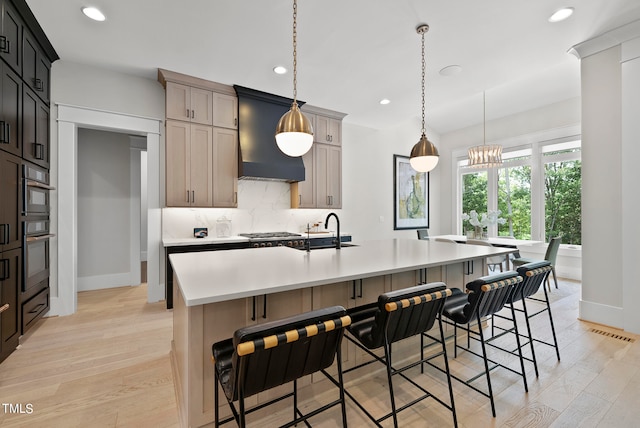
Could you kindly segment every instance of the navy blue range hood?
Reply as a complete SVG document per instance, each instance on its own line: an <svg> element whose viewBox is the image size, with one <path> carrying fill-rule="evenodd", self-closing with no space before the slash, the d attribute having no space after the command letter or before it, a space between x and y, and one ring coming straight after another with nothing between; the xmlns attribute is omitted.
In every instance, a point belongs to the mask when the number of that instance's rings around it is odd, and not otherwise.
<svg viewBox="0 0 640 428"><path fill-rule="evenodd" d="M287 98L240 86L233 85L238 97L239 137L239 179L270 180L292 182L305 181L305 170L302 158L298 157L290 157L281 152L277 146L275 139L275 129L279 120L291 107L292 99ZM301 106L305 103L297 100L298 105Z"/></svg>

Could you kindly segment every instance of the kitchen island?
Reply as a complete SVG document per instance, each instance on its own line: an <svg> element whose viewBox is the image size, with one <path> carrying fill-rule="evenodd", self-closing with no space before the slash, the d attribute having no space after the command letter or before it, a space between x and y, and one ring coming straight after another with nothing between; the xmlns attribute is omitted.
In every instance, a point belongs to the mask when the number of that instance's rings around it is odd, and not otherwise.
<svg viewBox="0 0 640 428"><path fill-rule="evenodd" d="M462 288L467 281L482 275L486 257L509 253L514 249L403 239L390 239L363 242L340 249L319 249L308 252L284 247L173 254L169 256L174 272L174 326L172 348L172 360L180 415L183 426L196 427L211 423L213 419L213 368L211 362L211 344L232 336L238 328L270 321L326 306L341 305L347 308L376 301L379 294L424 282L443 281L450 287ZM360 357L356 349L346 349L342 356L346 367L353 366ZM266 401L267 396L250 397L256 402Z"/></svg>

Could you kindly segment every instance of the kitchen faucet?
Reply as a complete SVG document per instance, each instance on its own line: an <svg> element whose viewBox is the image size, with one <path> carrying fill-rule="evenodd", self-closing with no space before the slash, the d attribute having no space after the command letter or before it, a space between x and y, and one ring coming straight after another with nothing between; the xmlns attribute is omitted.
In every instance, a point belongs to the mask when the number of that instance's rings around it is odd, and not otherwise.
<svg viewBox="0 0 640 428"><path fill-rule="evenodd" d="M331 216L335 217L337 225L337 237L335 241L336 245L336 249L340 249L341 248L340 227L340 221L337 215L337 214L333 213L328 214L326 218L324 227L327 229L328 223Z"/></svg>

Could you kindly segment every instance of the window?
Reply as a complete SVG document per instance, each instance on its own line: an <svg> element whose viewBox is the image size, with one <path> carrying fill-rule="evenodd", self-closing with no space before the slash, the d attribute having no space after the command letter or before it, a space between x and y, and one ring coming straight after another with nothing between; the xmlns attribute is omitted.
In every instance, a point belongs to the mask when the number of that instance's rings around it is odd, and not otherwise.
<svg viewBox="0 0 640 428"><path fill-rule="evenodd" d="M458 160L458 182L461 183L458 204L457 219L464 212L474 210L481 212L500 209L502 217L508 221L502 225L490 226L489 235L510 236L521 239L531 239L548 241L552 236L563 235L562 244L581 245L581 163L580 156L581 142L578 136L532 143L524 147L503 148L503 164L500 168L486 169L468 168L466 157ZM464 233L462 222L458 220L459 228L457 233Z"/></svg>

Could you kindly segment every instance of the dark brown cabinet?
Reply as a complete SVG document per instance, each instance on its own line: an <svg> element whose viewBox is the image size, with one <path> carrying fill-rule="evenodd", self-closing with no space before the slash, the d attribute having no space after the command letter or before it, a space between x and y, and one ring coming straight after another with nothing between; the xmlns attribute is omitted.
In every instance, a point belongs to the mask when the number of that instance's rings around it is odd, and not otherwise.
<svg viewBox="0 0 640 428"><path fill-rule="evenodd" d="M22 76L25 84L31 88L45 103L49 103L49 86L50 64L48 60L31 34L31 33L25 30L23 40L23 65Z"/></svg>
<svg viewBox="0 0 640 428"><path fill-rule="evenodd" d="M0 152L0 252L22 247L22 241L21 218L22 204L21 179L21 167L22 161L17 157L7 153Z"/></svg>
<svg viewBox="0 0 640 428"><path fill-rule="evenodd" d="M5 64L0 61L0 76L1 80L0 89L0 149L14 154L20 156L22 156L20 124L22 92L22 82L19 76Z"/></svg>
<svg viewBox="0 0 640 428"><path fill-rule="evenodd" d="M0 253L0 362L4 360L9 354L15 350L18 345L21 327L20 318L21 314L19 289L21 281L22 265L22 249L17 249Z"/></svg>
<svg viewBox="0 0 640 428"><path fill-rule="evenodd" d="M22 121L23 125L22 142L22 157L27 160L39 165L45 168L49 168L49 109L40 98L35 95L35 93L25 86L23 94L23 112Z"/></svg>
<svg viewBox="0 0 640 428"><path fill-rule="evenodd" d="M0 25L0 57L15 71L21 73L21 39L23 26L21 18L15 8L9 0L0 0L0 8L1 12Z"/></svg>

